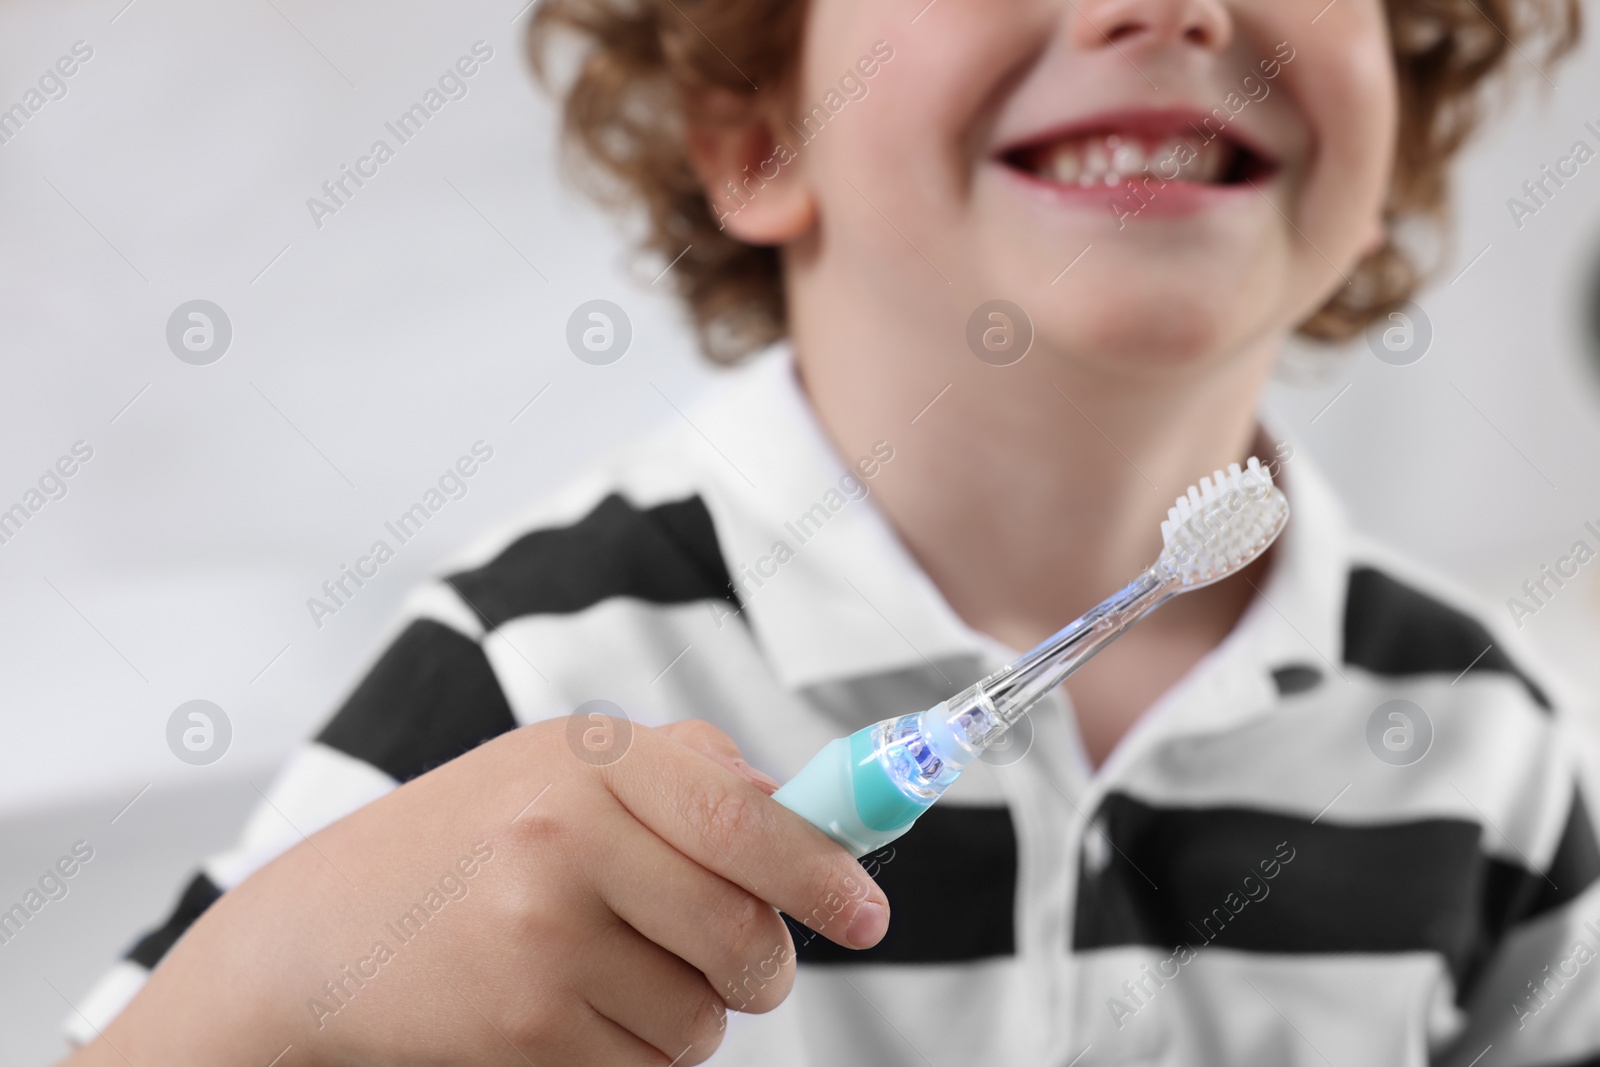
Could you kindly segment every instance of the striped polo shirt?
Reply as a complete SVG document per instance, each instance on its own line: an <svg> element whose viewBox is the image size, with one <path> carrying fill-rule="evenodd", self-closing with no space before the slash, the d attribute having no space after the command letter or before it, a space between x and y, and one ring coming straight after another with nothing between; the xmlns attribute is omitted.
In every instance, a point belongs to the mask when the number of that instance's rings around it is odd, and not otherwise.
<svg viewBox="0 0 1600 1067"><path fill-rule="evenodd" d="M875 949L852 953L794 926L800 972L791 997L767 1016L733 1016L717 1063L788 1067L849 1065L1429 1065L1525 1067L1600 1063L1600 858L1565 713L1494 623L1447 586L1353 533L1325 483L1301 452L1279 474L1294 510L1268 578L1231 634L1154 704L1098 769L1084 757L1067 695L1055 692L901 839L865 861L892 902L891 929ZM867 455L839 456L822 434L782 344L728 373L679 422L616 455L475 547L412 597L388 647L317 738L292 756L234 848L205 860L165 923L143 937L83 1003L87 1022L103 1028L204 908L297 840L501 732L605 699L642 724L706 718L734 737L754 765L784 780L831 738L951 696L1016 654L958 618L876 508L871 485L902 445L891 427ZM1062 622L1090 606L1062 604Z"/></svg>

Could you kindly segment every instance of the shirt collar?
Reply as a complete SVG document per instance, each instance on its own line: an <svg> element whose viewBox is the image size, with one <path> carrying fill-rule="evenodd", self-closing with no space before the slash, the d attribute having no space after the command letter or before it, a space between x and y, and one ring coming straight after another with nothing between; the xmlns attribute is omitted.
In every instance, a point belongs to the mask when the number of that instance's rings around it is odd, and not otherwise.
<svg viewBox="0 0 1600 1067"><path fill-rule="evenodd" d="M872 496L873 479L863 474L893 463L892 453L901 443L885 438L877 455L842 458L824 433L799 383L790 345L781 342L725 375L687 416L700 437L724 455L720 463L702 455L711 512L724 558L750 625L781 682L795 688L845 677L929 667L959 682L948 661L991 652L995 642L963 623L904 545Z"/></svg>
<svg viewBox="0 0 1600 1067"><path fill-rule="evenodd" d="M1305 665L1325 674L1338 674L1343 652L1343 617L1351 539L1346 514L1334 490L1302 446L1269 424L1266 434L1279 444L1281 457L1274 480L1290 499L1290 520L1276 545L1273 567L1234 632L1251 653L1272 669L1290 665Z"/></svg>
<svg viewBox="0 0 1600 1067"><path fill-rule="evenodd" d="M780 681L793 688L854 676L928 667L949 677L953 689L973 679L957 677L951 661L999 666L1016 652L962 621L899 538L871 494L872 479L851 468L861 459L893 464L879 457L841 457L824 433L798 380L791 347L782 341L722 377L689 413L721 548L748 621ZM1290 442L1278 475L1293 509L1267 579L1231 635L1189 675L1208 675L1209 690L1241 712L1272 688L1270 671L1286 665L1309 665L1325 675L1336 672L1342 652L1342 617L1348 537L1342 507L1304 449ZM1236 684L1218 684L1235 674Z"/></svg>

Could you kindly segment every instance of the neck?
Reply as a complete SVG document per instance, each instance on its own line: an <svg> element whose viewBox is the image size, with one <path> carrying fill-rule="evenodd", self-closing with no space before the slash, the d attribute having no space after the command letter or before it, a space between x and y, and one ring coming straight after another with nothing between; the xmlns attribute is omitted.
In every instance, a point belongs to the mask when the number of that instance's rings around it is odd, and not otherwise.
<svg viewBox="0 0 1600 1067"><path fill-rule="evenodd" d="M1019 649L1029 647L1136 576L1156 558L1161 546L1159 527L1174 499L1200 478L1259 449L1255 407L1277 347L1271 342L1229 357L1181 365L1157 358L1111 366L1035 346L1022 362L1003 369L982 364L965 348L959 323L928 323L918 335L871 315L807 314L803 294L795 294L793 332L802 380L827 433L843 456L863 454L884 438L895 448L895 459L873 482L874 497L908 547L957 613L971 625ZM1213 646L1233 626L1252 593L1248 585L1234 580L1179 598L1140 628Z"/></svg>

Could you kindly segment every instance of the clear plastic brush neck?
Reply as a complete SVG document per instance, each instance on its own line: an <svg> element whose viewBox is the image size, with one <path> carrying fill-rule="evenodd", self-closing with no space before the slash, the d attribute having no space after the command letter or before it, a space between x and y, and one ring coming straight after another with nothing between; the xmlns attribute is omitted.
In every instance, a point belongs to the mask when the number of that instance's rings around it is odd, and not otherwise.
<svg viewBox="0 0 1600 1067"><path fill-rule="evenodd" d="M973 686L987 695L987 704L994 710L993 722L979 722L975 717L964 731L970 744L981 752L1031 707L1116 636L1175 592L1172 577L1158 566L1149 569L1112 596L1004 668ZM948 702L955 705L960 698Z"/></svg>
<svg viewBox="0 0 1600 1067"><path fill-rule="evenodd" d="M980 754L1047 693L1130 625L1176 592L1178 582L1158 563L1105 601L1009 665L957 695L925 711L880 723L873 748L888 764L893 778L911 795L931 800L941 794Z"/></svg>

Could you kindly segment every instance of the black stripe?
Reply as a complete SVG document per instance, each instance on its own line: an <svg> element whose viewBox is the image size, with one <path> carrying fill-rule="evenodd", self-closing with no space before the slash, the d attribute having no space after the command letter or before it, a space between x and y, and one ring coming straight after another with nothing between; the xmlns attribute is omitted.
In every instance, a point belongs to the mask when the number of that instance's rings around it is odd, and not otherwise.
<svg viewBox="0 0 1600 1067"><path fill-rule="evenodd" d="M1375 569L1359 566L1350 573L1344 620L1344 661L1380 675L1393 676L1438 672L1454 677L1468 670L1502 673L1518 679L1541 708L1552 707L1543 690L1514 664L1500 648L1494 646L1488 630L1475 619L1412 588Z"/></svg>
<svg viewBox="0 0 1600 1067"><path fill-rule="evenodd" d="M1571 900L1600 873L1593 834L1578 796L1549 878L1481 853L1482 828L1474 821L1442 818L1359 826L1340 825L1244 808L1162 808L1120 794L1110 794L1103 803L1085 840L1073 937L1078 950L1136 944L1171 950L1182 944L1201 951L1212 943L1235 950L1285 954L1432 951L1444 956L1463 1000L1483 963L1509 927Z"/></svg>
<svg viewBox="0 0 1600 1067"><path fill-rule="evenodd" d="M385 652L318 737L320 742L374 766L403 783L518 725L479 642L428 618L413 621Z"/></svg>
<svg viewBox="0 0 1600 1067"><path fill-rule="evenodd" d="M1548 877L1537 879L1537 892L1530 902L1526 914L1531 916L1565 905L1577 897L1600 876L1600 846L1590 819L1585 799L1580 790L1574 790L1562 836L1547 872Z"/></svg>
<svg viewBox="0 0 1600 1067"><path fill-rule="evenodd" d="M1600 1067L1600 1052L1592 1055L1587 1055L1580 1059L1530 1065L1530 1067ZM1439 1057L1435 1057L1430 1062L1436 1064L1444 1062ZM1454 1052L1460 1052L1459 1048L1450 1050ZM1461 1059L1457 1058L1453 1062L1459 1063Z"/></svg>
<svg viewBox="0 0 1600 1067"><path fill-rule="evenodd" d="M708 510L698 496L641 510L613 493L575 525L527 532L483 567L449 576L446 580L474 610L487 630L524 615L575 613L609 598L623 596L660 604L686 603L706 599L724 599L739 607Z"/></svg>
<svg viewBox="0 0 1600 1067"><path fill-rule="evenodd" d="M839 947L788 916L800 964L817 965L860 963L928 964L961 962L1014 955L1017 843L1008 807L933 806L903 837L861 861L887 895L891 912L890 926L882 942L870 949L858 951ZM824 926L829 915L812 916L812 927Z"/></svg>
<svg viewBox="0 0 1600 1067"><path fill-rule="evenodd" d="M165 924L142 937L126 954L126 958L152 970L177 941L208 907L221 896L221 891L203 872L193 878L184 891Z"/></svg>

